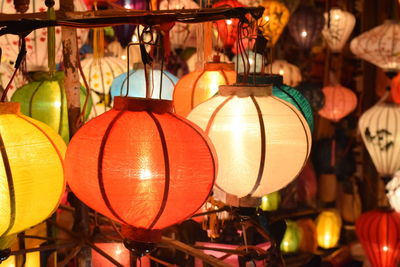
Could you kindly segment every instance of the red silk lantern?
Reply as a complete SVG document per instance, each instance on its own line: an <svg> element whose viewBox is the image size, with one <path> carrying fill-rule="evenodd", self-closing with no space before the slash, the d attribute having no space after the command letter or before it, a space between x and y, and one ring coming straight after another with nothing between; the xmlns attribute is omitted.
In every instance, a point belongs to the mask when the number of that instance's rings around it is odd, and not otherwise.
<svg viewBox="0 0 400 267"><path fill-rule="evenodd" d="M234 46L238 36L238 29L239 19L228 19L224 20L219 20L215 22L219 36L219 37L224 45L225 48L230 49ZM219 1L218 1L213 4L213 8L228 7L236 8L237 7L243 7L245 6L236 0L221 0Z"/></svg>
<svg viewBox="0 0 400 267"><path fill-rule="evenodd" d="M322 90L325 97L325 104L323 108L318 112L320 116L332 121L337 122L352 112L356 108L357 104L357 97L355 93L351 90L340 85L341 84L336 84L336 85L324 87Z"/></svg>
<svg viewBox="0 0 400 267"><path fill-rule="evenodd" d="M65 163L65 175L71 189L79 199L98 212L123 224L123 234L131 241L143 243L155 243L161 236L158 230L179 222L189 217L197 211L207 199L214 183L216 168L214 150L208 139L196 125L172 113L172 101L126 97L114 97L114 108L85 124L74 136L69 145Z"/></svg>
<svg viewBox="0 0 400 267"><path fill-rule="evenodd" d="M391 81L391 94L392 98L395 103L400 104L400 74L397 74Z"/></svg>
<svg viewBox="0 0 400 267"><path fill-rule="evenodd" d="M360 216L356 222L356 233L373 267L390 267L397 266L400 261L400 213L394 211L378 210L374 210L365 213Z"/></svg>

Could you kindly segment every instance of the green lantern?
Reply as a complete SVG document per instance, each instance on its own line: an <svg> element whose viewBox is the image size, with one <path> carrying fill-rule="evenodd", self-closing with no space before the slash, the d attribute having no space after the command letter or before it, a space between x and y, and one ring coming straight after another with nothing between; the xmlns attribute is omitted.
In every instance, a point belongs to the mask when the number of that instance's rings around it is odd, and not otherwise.
<svg viewBox="0 0 400 267"><path fill-rule="evenodd" d="M279 191L277 191L263 196L261 199L261 203L260 208L264 211L274 211L278 209L279 207L280 201L281 199Z"/></svg>
<svg viewBox="0 0 400 267"><path fill-rule="evenodd" d="M280 250L284 253L295 253L298 251L300 243L299 231L296 222L288 220L286 222L287 227L283 238L280 246Z"/></svg>
<svg viewBox="0 0 400 267"><path fill-rule="evenodd" d="M56 72L53 77L50 77L48 73L41 73L35 73L32 82L16 90L11 99L12 102L21 102L21 111L24 115L29 116L45 123L54 129L64 140L67 144L69 141L69 134L68 115L66 98L66 94L64 88L64 72ZM80 102L82 108L86 97L86 88L80 87ZM85 119L87 118L90 112L92 104L90 97L85 112Z"/></svg>

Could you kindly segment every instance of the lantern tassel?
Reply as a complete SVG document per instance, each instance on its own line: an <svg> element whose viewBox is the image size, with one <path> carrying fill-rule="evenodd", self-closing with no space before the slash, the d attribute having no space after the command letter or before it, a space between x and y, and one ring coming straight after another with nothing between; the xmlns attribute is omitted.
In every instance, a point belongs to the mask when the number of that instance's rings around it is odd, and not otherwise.
<svg viewBox="0 0 400 267"><path fill-rule="evenodd" d="M55 27L48 27L47 33L48 37L47 43L48 47L48 66L50 75L52 78L56 70L55 55L55 41L56 43L55 36ZM50 0L46 0L46 6L48 7L47 14L49 20L56 20L56 14L54 8L54 6L55 2Z"/></svg>

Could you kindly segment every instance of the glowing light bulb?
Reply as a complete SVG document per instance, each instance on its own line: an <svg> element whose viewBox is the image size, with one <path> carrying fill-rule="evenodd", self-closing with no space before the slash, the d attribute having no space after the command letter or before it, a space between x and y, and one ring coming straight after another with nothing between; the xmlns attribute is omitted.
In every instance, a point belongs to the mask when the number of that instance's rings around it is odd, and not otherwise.
<svg viewBox="0 0 400 267"><path fill-rule="evenodd" d="M270 19L270 17L269 16L265 16L264 19L267 23Z"/></svg>
<svg viewBox="0 0 400 267"><path fill-rule="evenodd" d="M339 20L340 18L340 17L337 13L334 17L335 20Z"/></svg>
<svg viewBox="0 0 400 267"><path fill-rule="evenodd" d="M138 42L138 37L135 35L133 35L132 38L132 42Z"/></svg>
<svg viewBox="0 0 400 267"><path fill-rule="evenodd" d="M141 171L140 169L140 179L143 180L147 180L152 178L152 174L150 170L146 169L142 169Z"/></svg>
<svg viewBox="0 0 400 267"><path fill-rule="evenodd" d="M116 255L120 255L122 252L122 250L118 248L119 249L116 249L115 253Z"/></svg>
<svg viewBox="0 0 400 267"><path fill-rule="evenodd" d="M125 4L124 7L126 9L131 9L131 5L129 4Z"/></svg>
<svg viewBox="0 0 400 267"><path fill-rule="evenodd" d="M388 246L383 246L382 250L386 252L387 251L389 250Z"/></svg>
<svg viewBox="0 0 400 267"><path fill-rule="evenodd" d="M301 34L302 37L307 37L307 35L308 35L306 31L302 31Z"/></svg>
<svg viewBox="0 0 400 267"><path fill-rule="evenodd" d="M279 75L283 76L284 74L284 70L282 69L279 70Z"/></svg>
<svg viewBox="0 0 400 267"><path fill-rule="evenodd" d="M249 60L249 64L252 65L254 64L254 61L251 57Z"/></svg>
<svg viewBox="0 0 400 267"><path fill-rule="evenodd" d="M232 20L228 19L230 20L226 20L226 23L227 25L231 25L232 24Z"/></svg>
<svg viewBox="0 0 400 267"><path fill-rule="evenodd" d="M59 101L55 101L54 104L54 106L58 108L61 107L61 102Z"/></svg>
<svg viewBox="0 0 400 267"><path fill-rule="evenodd" d="M127 58L127 56L126 55L122 55L121 58L122 60L126 60Z"/></svg>

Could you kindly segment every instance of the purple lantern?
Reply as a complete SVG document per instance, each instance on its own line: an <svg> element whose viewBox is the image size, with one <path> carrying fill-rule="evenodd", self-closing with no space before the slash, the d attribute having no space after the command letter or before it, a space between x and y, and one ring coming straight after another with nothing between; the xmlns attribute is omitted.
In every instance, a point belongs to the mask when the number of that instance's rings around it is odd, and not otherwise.
<svg viewBox="0 0 400 267"><path fill-rule="evenodd" d="M309 49L312 45L321 32L323 28L324 24L324 18L323 14L314 7L310 6L306 6L302 5L294 13L291 18L288 26L290 34L298 46L299 46L303 49Z"/></svg>
<svg viewBox="0 0 400 267"><path fill-rule="evenodd" d="M131 24L125 24L123 25L115 26L113 27L115 32L115 34L122 47L124 48L131 42L132 36L133 35L136 28L135 25ZM147 10L148 8L147 0L117 0L115 3L127 9L138 10Z"/></svg>

